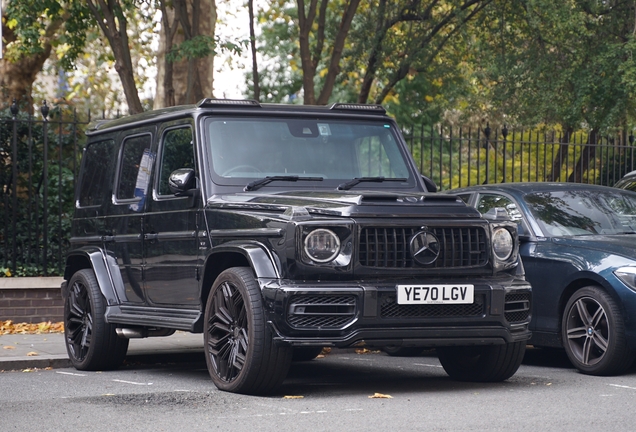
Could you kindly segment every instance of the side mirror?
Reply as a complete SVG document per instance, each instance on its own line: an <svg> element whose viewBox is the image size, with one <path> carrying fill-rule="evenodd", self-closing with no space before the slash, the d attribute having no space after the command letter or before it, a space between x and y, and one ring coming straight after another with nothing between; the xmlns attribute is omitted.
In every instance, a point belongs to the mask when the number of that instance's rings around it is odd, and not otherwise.
<svg viewBox="0 0 636 432"><path fill-rule="evenodd" d="M421 176L423 180L423 181L428 192L437 192L438 189L437 186L433 180L423 175Z"/></svg>
<svg viewBox="0 0 636 432"><path fill-rule="evenodd" d="M506 209L502 207L493 207L486 212L481 215L485 219L496 221L510 221L512 220L509 215Z"/></svg>
<svg viewBox="0 0 636 432"><path fill-rule="evenodd" d="M188 195L192 195L194 190L196 189L196 178L194 169L190 168L182 168L174 171L170 174L168 181L168 185L172 193L178 196Z"/></svg>

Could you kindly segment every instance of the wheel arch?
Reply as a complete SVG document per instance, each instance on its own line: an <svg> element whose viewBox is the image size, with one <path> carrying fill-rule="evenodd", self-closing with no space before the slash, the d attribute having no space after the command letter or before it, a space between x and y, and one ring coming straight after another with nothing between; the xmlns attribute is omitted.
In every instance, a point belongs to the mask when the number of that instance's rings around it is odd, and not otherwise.
<svg viewBox="0 0 636 432"><path fill-rule="evenodd" d="M573 280L569 282L563 291L559 300L558 310L559 314L558 321L558 329L559 341L564 342L561 340L562 324L562 320L566 305L571 296L578 290L587 286L598 286L620 304L620 302L610 284L604 279L600 277L595 273L583 273Z"/></svg>
<svg viewBox="0 0 636 432"><path fill-rule="evenodd" d="M83 269L93 269L99 288L106 300L108 305L117 304L118 302L113 281L112 276L108 269L107 260L107 256L101 248L88 246L68 252L66 260L64 274L65 281L69 281L76 272ZM62 287L70 288L65 283ZM63 296L66 296L67 292L62 292Z"/></svg>
<svg viewBox="0 0 636 432"><path fill-rule="evenodd" d="M265 246L257 242L243 243L245 242L229 242L214 248L207 256L205 260L201 289L201 304L206 305L212 286L218 275L228 268L237 267L250 267L254 273L256 279L263 278L275 279L280 278L280 268L273 254L269 252ZM203 319L201 318L195 323L194 332L203 332ZM203 306L201 317L204 316L205 306Z"/></svg>

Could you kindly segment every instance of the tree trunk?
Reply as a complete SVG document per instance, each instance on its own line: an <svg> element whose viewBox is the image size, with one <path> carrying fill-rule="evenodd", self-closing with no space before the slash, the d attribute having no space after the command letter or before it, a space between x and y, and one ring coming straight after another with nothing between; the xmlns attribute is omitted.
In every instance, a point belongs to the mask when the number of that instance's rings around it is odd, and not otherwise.
<svg viewBox="0 0 636 432"><path fill-rule="evenodd" d="M387 0L380 0L378 11L378 20L377 20L374 38L374 42L370 53L358 98L358 103L367 104L371 90L380 61L383 40L387 30L386 19L386 8Z"/></svg>
<svg viewBox="0 0 636 432"><path fill-rule="evenodd" d="M33 102L31 92L34 83L45 62L50 56L52 49L52 42L55 37L56 33L64 23L65 17L63 16L56 20L51 22L46 28L42 37L43 43L42 48L42 52L33 55L23 56L15 62L11 62L4 55L0 62L0 109L5 108L11 104L14 98L20 103L24 103L31 114L33 110ZM2 23L2 33L4 41L8 44L16 40L13 31Z"/></svg>
<svg viewBox="0 0 636 432"><path fill-rule="evenodd" d="M160 35L158 58L157 89L153 107L155 109L169 106L195 103L204 98L214 97L213 91L214 79L214 55L198 59L184 59L171 63L167 61L166 56L173 47L198 35L207 35L214 39L217 19L216 1L212 0L203 1L199 0L188 1L184 0L167 1L163 0L162 5L166 10L167 18L176 28L169 33L164 29Z"/></svg>
<svg viewBox="0 0 636 432"><path fill-rule="evenodd" d="M360 0L350 0L344 14L334 42L332 53L325 82L318 98L317 104L322 105L327 104L332 93L337 77L340 72L340 62L346 40L348 34Z"/></svg>
<svg viewBox="0 0 636 432"><path fill-rule="evenodd" d="M108 40L115 59L115 68L121 80L129 110L131 114L139 113L143 111L135 81L131 55L128 41L127 28L127 21L122 7L119 0L87 0L87 5L97 22L104 35Z"/></svg>
<svg viewBox="0 0 636 432"><path fill-rule="evenodd" d="M564 128L566 133L561 137L560 142L559 150L555 156L552 166L551 171L547 177L547 181L558 181L561 176L561 172L563 161L566 157L568 153L570 140L573 130L573 128L569 126ZM567 174L567 166L566 168L566 176Z"/></svg>
<svg viewBox="0 0 636 432"><path fill-rule="evenodd" d="M588 170L590 161L594 159L596 154L598 135L596 128L589 131L588 144L583 149L575 166L573 171L568 178L568 182L582 183L584 173ZM589 175L588 180L589 182Z"/></svg>
<svg viewBox="0 0 636 432"><path fill-rule="evenodd" d="M305 0L297 0L300 54L303 78L304 103L309 105L318 104L326 104L332 94L336 79L340 71L340 62L347 36L351 27L351 23L361 0L350 0L343 13L339 28L333 41L326 78L321 91L317 99L314 81L316 76L316 71L324 42L324 30L326 7L325 0L321 4L317 36L316 41L316 51L311 56L310 39L311 31L317 16L316 12L318 0L311 0L308 11L306 13Z"/></svg>
<svg viewBox="0 0 636 432"><path fill-rule="evenodd" d="M258 64L256 54L256 44L254 24L254 7L253 0L248 0L249 25L250 29L250 43L252 59L253 92L253 96L256 101L260 100L260 88L259 79Z"/></svg>
<svg viewBox="0 0 636 432"><path fill-rule="evenodd" d="M316 72L316 65L312 60L311 56L309 36L316 14L317 0L311 0L309 12L306 16L304 0L297 0L298 13L299 41L301 64L303 75L304 104L309 105L314 105L316 101L315 96L314 80Z"/></svg>

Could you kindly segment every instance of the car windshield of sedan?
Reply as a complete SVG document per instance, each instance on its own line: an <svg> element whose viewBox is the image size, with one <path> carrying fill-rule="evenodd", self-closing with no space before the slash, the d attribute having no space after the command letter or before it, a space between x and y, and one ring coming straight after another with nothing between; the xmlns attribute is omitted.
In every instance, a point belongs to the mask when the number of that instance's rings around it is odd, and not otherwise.
<svg viewBox="0 0 636 432"><path fill-rule="evenodd" d="M582 190L539 192L526 195L524 199L545 235L551 237L601 234L605 235L629 233L636 233L636 194L617 190Z"/></svg>
<svg viewBox="0 0 636 432"><path fill-rule="evenodd" d="M229 118L211 117L206 120L206 130L214 181L220 184L244 184L256 181L276 186L282 181L306 180L317 186L336 185L363 177L364 186L371 183L381 187L394 187L400 183L414 185L414 179L408 166L407 158L399 144L397 134L392 125L382 121L364 121L336 119L274 118Z"/></svg>

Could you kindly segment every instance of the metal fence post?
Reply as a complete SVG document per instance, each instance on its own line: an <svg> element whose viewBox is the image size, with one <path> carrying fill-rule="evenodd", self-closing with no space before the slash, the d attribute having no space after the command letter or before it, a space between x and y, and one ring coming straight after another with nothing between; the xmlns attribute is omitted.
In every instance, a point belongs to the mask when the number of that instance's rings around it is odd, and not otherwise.
<svg viewBox="0 0 636 432"><path fill-rule="evenodd" d="M49 108L45 100L41 109L41 113L43 117L43 195L43 275L47 277L48 271L48 120Z"/></svg>
<svg viewBox="0 0 636 432"><path fill-rule="evenodd" d="M12 134L12 215L12 271L15 276L17 269L17 235L16 237L17 229L17 189L18 167L17 135L17 115L19 111L16 99L14 97L10 110L12 114L13 125Z"/></svg>

